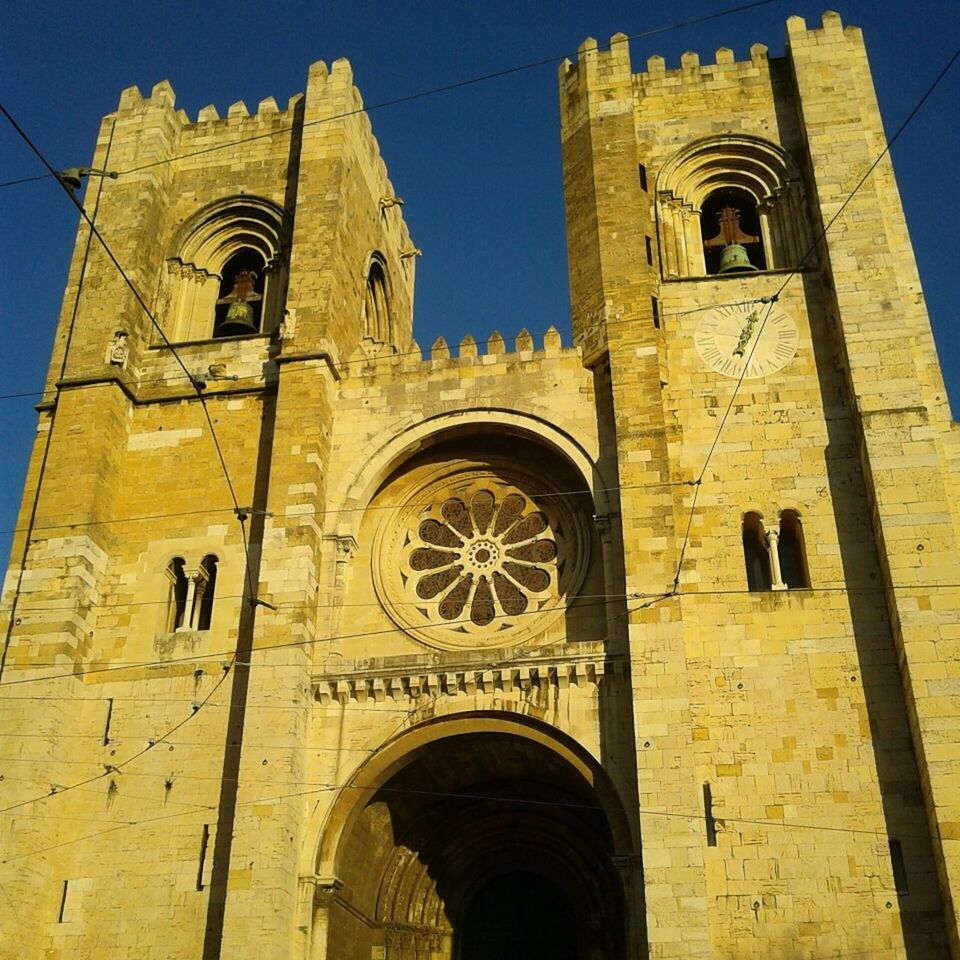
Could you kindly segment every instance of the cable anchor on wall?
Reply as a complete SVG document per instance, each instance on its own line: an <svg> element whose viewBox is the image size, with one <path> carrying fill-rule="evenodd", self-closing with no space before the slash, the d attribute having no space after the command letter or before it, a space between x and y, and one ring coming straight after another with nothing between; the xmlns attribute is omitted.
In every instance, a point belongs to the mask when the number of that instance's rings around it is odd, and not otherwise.
<svg viewBox="0 0 960 960"><path fill-rule="evenodd" d="M115 171L107 171L89 167L82 166L69 168L59 172L57 175L60 181L70 192L74 192L79 189L82 183L82 179L91 175L109 178L114 180L118 178L119 173Z"/></svg>

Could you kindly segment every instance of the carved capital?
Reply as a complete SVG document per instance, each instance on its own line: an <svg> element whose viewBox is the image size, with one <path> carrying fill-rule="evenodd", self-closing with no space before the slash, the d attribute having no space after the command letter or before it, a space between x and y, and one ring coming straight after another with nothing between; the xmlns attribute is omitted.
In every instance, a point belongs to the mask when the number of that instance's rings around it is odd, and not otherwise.
<svg viewBox="0 0 960 960"><path fill-rule="evenodd" d="M351 535L336 537L336 559L338 564L348 562L355 556L358 549L358 544L355 538Z"/></svg>

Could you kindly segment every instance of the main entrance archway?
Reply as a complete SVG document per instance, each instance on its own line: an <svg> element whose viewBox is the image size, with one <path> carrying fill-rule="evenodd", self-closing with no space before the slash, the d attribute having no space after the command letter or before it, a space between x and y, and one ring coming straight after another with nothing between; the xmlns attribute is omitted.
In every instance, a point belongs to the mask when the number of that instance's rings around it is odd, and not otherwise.
<svg viewBox="0 0 960 960"><path fill-rule="evenodd" d="M332 861L336 892L321 904L315 929L325 930L325 946L313 955L342 958L381 956L389 960L485 960L494 954L502 960L621 960L628 955L628 909L615 857L626 853L622 810L600 769L539 732L525 729L518 720L489 723L461 719L434 721L427 742L418 743L417 730L404 735L412 746L381 771L361 770L327 824L325 842L336 847Z"/></svg>
<svg viewBox="0 0 960 960"><path fill-rule="evenodd" d="M461 960L534 960L541 957L553 960L576 960L579 939L574 906L561 888L547 878L533 873L518 871L499 875L489 880L476 891L470 901L457 936L458 955Z"/></svg>

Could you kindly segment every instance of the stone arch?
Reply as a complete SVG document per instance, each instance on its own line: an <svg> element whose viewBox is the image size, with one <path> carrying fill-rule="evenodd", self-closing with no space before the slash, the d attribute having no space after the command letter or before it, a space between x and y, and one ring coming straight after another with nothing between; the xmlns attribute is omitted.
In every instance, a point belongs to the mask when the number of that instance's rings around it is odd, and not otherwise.
<svg viewBox="0 0 960 960"><path fill-rule="evenodd" d="M750 196L756 204L761 227L766 267L771 270L798 266L809 249L809 236L800 175L788 154L780 147L762 138L744 135L724 135L700 139L687 145L667 161L657 177L657 214L664 274L667 279L702 276L706 273L700 219L704 202L719 189L739 190Z"/></svg>
<svg viewBox="0 0 960 960"><path fill-rule="evenodd" d="M619 864L638 864L638 847L618 792L598 762L574 740L542 721L501 711L474 711L432 719L397 734L356 767L324 816L314 818L304 851L302 873L349 904L342 916L362 917L373 946L385 943L387 958L406 956L405 950L433 948L438 956L451 957L473 895L518 860L543 879L557 882L578 906L580 937L602 945L598 958L624 956L627 898ZM522 778L508 784L495 777L498 762L506 769L523 769ZM328 932L339 921L328 913L319 927ZM529 769L532 794L517 794ZM606 930L598 918L617 918ZM367 855L357 857L357 835ZM336 935L326 954L335 955ZM447 793L435 788L445 781ZM429 779L439 769L441 780Z"/></svg>
<svg viewBox="0 0 960 960"><path fill-rule="evenodd" d="M585 438L576 436L573 430L560 430L544 417L532 413L492 407L477 407L448 412L424 419L416 419L393 427L391 437L378 436L369 441L357 459L359 466L346 479L340 492L331 497L337 519L337 536L355 537L362 518L362 511L379 487L404 461L430 446L453 436L484 435L508 433L546 446L562 458L583 478L585 491L591 496L596 514L608 514L607 484L599 471L596 446Z"/></svg>
<svg viewBox="0 0 960 960"><path fill-rule="evenodd" d="M258 280L258 316L259 332L266 333L274 330L282 311L286 280L285 250L287 246L288 225L281 207L269 200L247 195L226 197L203 207L180 226L169 244L165 275L162 279L159 310L171 338L178 341L210 338L213 333L214 312L220 291L223 268L233 259L244 257L263 265Z"/></svg>
<svg viewBox="0 0 960 960"><path fill-rule="evenodd" d="M364 337L377 342L392 343L395 338L394 296L393 279L385 257L379 250L371 250L366 257L363 278L364 286L362 326Z"/></svg>
<svg viewBox="0 0 960 960"><path fill-rule="evenodd" d="M303 863L303 872L326 876L332 874L337 845L351 817L395 772L411 762L418 753L438 741L461 733L500 732L516 735L548 747L571 766L598 795L610 819L619 855L630 855L637 845L615 787L596 759L581 745L560 730L534 718L498 711L468 711L426 720L391 737L373 754L356 764L345 787L340 789L335 800L322 820L311 824L305 852L315 851L309 861Z"/></svg>

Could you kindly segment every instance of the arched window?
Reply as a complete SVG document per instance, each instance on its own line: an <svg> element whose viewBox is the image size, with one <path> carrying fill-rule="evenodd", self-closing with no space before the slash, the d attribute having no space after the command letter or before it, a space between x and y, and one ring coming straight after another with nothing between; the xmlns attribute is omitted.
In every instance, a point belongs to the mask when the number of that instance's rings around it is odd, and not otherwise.
<svg viewBox="0 0 960 960"><path fill-rule="evenodd" d="M218 296L215 307L215 316L213 328L213 337L218 338L260 332L265 274L265 263L261 253L251 248L244 248L231 256L222 269Z"/></svg>
<svg viewBox="0 0 960 960"><path fill-rule="evenodd" d="M207 630L211 628L217 576L218 561L215 555L207 554L195 570L189 570L183 557L174 557L167 566L166 573L169 582L165 624L166 632L171 633L181 630Z"/></svg>
<svg viewBox="0 0 960 960"><path fill-rule="evenodd" d="M248 196L222 200L200 211L183 225L173 242L158 306L159 317L171 340L177 342L274 332L282 318L287 280L285 251L290 226L284 219L282 210L270 201Z"/></svg>
<svg viewBox="0 0 960 960"><path fill-rule="evenodd" d="M364 299L364 336L389 343L392 339L392 329L389 306L386 276L383 263L377 256L371 262L367 278Z"/></svg>
<svg viewBox="0 0 960 960"><path fill-rule="evenodd" d="M749 591L766 591L772 589L770 554L761 516L754 511L744 515L742 527L742 539L748 586Z"/></svg>
<svg viewBox="0 0 960 960"><path fill-rule="evenodd" d="M204 557L197 574L193 610L191 618L196 630L208 630L211 626L217 574L217 557L211 554Z"/></svg>
<svg viewBox="0 0 960 960"><path fill-rule="evenodd" d="M801 180L793 162L780 147L754 136L726 135L694 141L665 163L657 178L657 214L662 268L666 280L719 274L724 247L741 246L747 257L735 261L743 270L793 268L806 256L810 243ZM728 263L734 251L728 251Z"/></svg>
<svg viewBox="0 0 960 960"><path fill-rule="evenodd" d="M778 554L781 580L788 588L808 588L810 584L804 544L802 525L799 514L793 510L785 510L781 513L778 543Z"/></svg>
<svg viewBox="0 0 960 960"><path fill-rule="evenodd" d="M712 192L703 203L700 221L704 250L706 274L724 272L766 269L766 261L760 219L755 198L745 190L733 188L725 188ZM737 258L725 257L724 250L731 246L740 246L743 250L744 262L738 262Z"/></svg>
<svg viewBox="0 0 960 960"><path fill-rule="evenodd" d="M185 570L185 560L181 557L175 557L169 563L166 572L169 583L166 620L166 631L172 633L183 626L186 613L188 590L189 585Z"/></svg>

